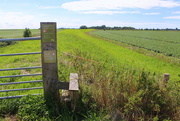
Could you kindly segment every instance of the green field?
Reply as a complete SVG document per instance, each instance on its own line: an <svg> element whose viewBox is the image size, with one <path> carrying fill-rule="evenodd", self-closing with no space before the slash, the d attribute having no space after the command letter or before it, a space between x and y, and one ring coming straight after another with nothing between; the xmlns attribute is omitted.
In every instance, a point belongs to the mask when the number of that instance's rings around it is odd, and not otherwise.
<svg viewBox="0 0 180 121"><path fill-rule="evenodd" d="M180 58L180 32L178 31L96 31L92 34L94 34L101 37L125 43L142 48L160 53L162 53L168 56L174 56Z"/></svg>
<svg viewBox="0 0 180 121"><path fill-rule="evenodd" d="M174 64L164 61L162 61L156 58L143 54L130 50L117 44L112 43L108 41L105 41L101 39L94 38L82 33L83 31L81 30L76 30L76 33L72 30L67 30L59 33L59 40L64 40L59 43L63 46L58 49L63 52L69 51L73 51L75 49L85 52L92 56L98 61L104 60L108 59L109 63L116 65L119 67L127 66L130 67L137 69L146 69L144 70L149 71L152 73L156 73L159 75L163 75L164 73L168 73L172 74L171 79L175 81L179 81L180 79L179 75L180 75L179 69L180 71L180 69L179 65ZM83 32L88 32L90 30L83 30L85 31ZM67 31L68 31L69 34L67 36ZM171 59L174 60L174 58Z"/></svg>
<svg viewBox="0 0 180 121"><path fill-rule="evenodd" d="M24 30L22 29L0 29L0 38L19 38L23 37L23 34ZM40 30L38 29L31 29L32 35L33 36L39 36L40 34Z"/></svg>
<svg viewBox="0 0 180 121"><path fill-rule="evenodd" d="M80 85L80 97L78 105L78 109L82 109L57 117L60 118L65 117L67 121L80 120L96 120L98 121L102 119L106 120L111 114L113 110L120 110L125 120L132 120L133 115L136 119L151 120L177 119L178 110L180 106L180 98L179 87L180 75L179 56L171 57L134 46L123 44L126 42L120 43L117 39L115 42L113 38L104 39L100 37L96 37L88 32L95 31L93 34L100 33L102 37L116 35L119 31L108 31L104 34L106 31L84 30L72 30L67 30L59 31L57 35L58 45L58 54L59 80L64 81L69 81L69 73L78 73ZM13 114L15 113L19 119L23 120L23 116L27 120L34 120L37 118L41 120L48 117L47 112L44 107L42 100L39 98L35 100L26 98L19 101L0 101L4 105L0 105L0 117L4 117L4 115ZM32 56L0 57L0 69L22 67L41 66L41 59L40 55ZM30 41L18 42L14 44L0 48L0 54L31 52L40 52L40 41ZM147 33L140 37L139 31L122 31L123 33L124 40L128 37L129 39L135 36L139 36L133 38L158 38ZM0 90L9 89L25 88L34 87L41 87L43 83L36 83L32 84L25 84L4 86L0 86ZM36 69L32 70L10 71L0 72L0 76L12 75L30 73L41 73L41 69ZM37 77L22 77L16 78L0 79L0 83L11 82L35 80L43 79L39 76ZM4 96L42 93L42 90L30 90L32 91L27 91L4 93L0 93L0 97ZM170 73L170 78L169 82L165 87L160 82L164 73ZM38 116L38 112L41 105L43 115ZM170 43L174 42L178 45L178 40L172 39ZM31 111L31 103L36 104ZM5 39L7 35L0 34ZM19 37L19 34L15 34L13 37ZM9 29L10 34L14 31ZM124 36L126 34L132 37ZM26 99L26 103L22 102ZM25 105L28 104L29 108Z"/></svg>

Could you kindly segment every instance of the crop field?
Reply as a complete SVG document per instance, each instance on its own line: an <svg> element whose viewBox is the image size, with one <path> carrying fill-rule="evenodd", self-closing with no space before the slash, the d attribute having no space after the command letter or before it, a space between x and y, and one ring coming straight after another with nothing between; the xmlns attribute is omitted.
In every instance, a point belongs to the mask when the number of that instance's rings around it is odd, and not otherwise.
<svg viewBox="0 0 180 121"><path fill-rule="evenodd" d="M58 66L59 80L64 81L69 81L69 73L78 73L79 77L80 89L79 95L80 95L79 101L77 107L79 110L62 114L54 119L72 121L76 120L81 121L102 120L107 120L114 111L119 110L122 114L123 120L131 120L132 117L143 120L152 120L179 119L180 97L179 82L180 80L179 51L175 52L171 50L171 56L161 53L166 53L160 48L156 49L157 53L148 50L152 50L152 49L149 41L169 43L176 45L180 44L178 40L179 35L174 32L167 32L171 34L163 39L163 32L158 34L154 32L146 33L146 31L119 31L104 31L67 29L67 30L58 31L57 35L58 61ZM0 100L0 120L5 118L8 115L15 115L20 120L50 120L48 116L48 112L41 97L28 97L17 100ZM24 55L20 56L0 57L0 69L26 67L41 66L41 55ZM2 47L0 47L0 54L35 52L40 52L41 44L39 40L31 41L18 42L14 44ZM42 87L42 82L34 83L0 86L0 90L25 88L36 87ZM0 76L41 73L42 69L24 69L26 70L14 71L9 71L1 72ZM21 77L0 79L0 83L36 80L41 80L42 76L35 76L33 77ZM134 43L127 46L125 40L131 39L135 40L139 39L142 41L145 39L149 46L134 45L143 48L137 51L130 49ZM16 95L21 95L43 93L41 89L37 90L14 92L6 92L0 93L0 97ZM16 34L8 37L14 30L9 30L3 34L3 30L0 30L0 37L5 38L13 38L22 36L23 29L20 34ZM164 73L170 73L170 78L169 83L165 86L161 83L162 77ZM117 39L124 37L123 41ZM32 30L37 32L37 35L39 30ZM94 35L102 36L100 37L95 37ZM173 47L178 49L178 45ZM177 39L173 38L176 34ZM123 32L120 35L119 32ZM108 39L103 39L103 37Z"/></svg>
<svg viewBox="0 0 180 121"><path fill-rule="evenodd" d="M148 50L154 51L158 53L162 53L168 56L174 56L180 58L180 32L178 31L95 31L93 34L109 39L124 43L125 43L142 48L144 48Z"/></svg>
<svg viewBox="0 0 180 121"><path fill-rule="evenodd" d="M22 29L0 29L0 38L18 38L23 37L23 34L24 30ZM32 29L31 32L32 32L32 36L39 36L40 34L40 30L38 29Z"/></svg>

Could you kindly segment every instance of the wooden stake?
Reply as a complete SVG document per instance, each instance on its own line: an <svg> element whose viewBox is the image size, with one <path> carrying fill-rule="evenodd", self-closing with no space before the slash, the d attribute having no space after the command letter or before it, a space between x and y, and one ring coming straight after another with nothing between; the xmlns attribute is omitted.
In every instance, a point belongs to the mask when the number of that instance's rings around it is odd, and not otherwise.
<svg viewBox="0 0 180 121"><path fill-rule="evenodd" d="M168 81L170 77L171 76L167 73L165 73L163 78L163 82L166 83L168 83Z"/></svg>

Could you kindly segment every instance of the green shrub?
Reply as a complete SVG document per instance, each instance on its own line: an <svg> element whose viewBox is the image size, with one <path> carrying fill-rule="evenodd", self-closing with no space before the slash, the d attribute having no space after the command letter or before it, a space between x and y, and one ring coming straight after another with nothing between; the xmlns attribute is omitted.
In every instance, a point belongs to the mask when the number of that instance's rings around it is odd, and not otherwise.
<svg viewBox="0 0 180 121"><path fill-rule="evenodd" d="M8 42L0 42L0 47L5 47L6 46L15 44L17 42L10 41L6 41ZM3 37L0 37L0 39L3 39Z"/></svg>
<svg viewBox="0 0 180 121"><path fill-rule="evenodd" d="M3 116L8 114L11 115L16 114L19 107L19 99L3 99L5 100L0 100L0 117L5 117Z"/></svg>
<svg viewBox="0 0 180 121"><path fill-rule="evenodd" d="M23 36L26 37L32 37L32 34L29 28L25 28L25 30Z"/></svg>
<svg viewBox="0 0 180 121"><path fill-rule="evenodd" d="M43 96L32 96L31 95L21 98L20 102L21 102L19 106L18 113L18 115L17 113L19 119L22 120L29 120L27 121L33 120L31 121L35 120L48 119L48 112L46 108L45 102Z"/></svg>

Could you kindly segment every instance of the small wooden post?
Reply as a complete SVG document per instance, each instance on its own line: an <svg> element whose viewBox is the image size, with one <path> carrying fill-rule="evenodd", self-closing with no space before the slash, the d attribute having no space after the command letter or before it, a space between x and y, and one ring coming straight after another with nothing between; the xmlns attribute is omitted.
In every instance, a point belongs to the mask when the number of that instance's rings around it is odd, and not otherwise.
<svg viewBox="0 0 180 121"><path fill-rule="evenodd" d="M75 109L77 101L79 97L78 93L79 89L78 78L78 74L76 73L70 73L70 77L69 88L71 100L71 109Z"/></svg>
<svg viewBox="0 0 180 121"><path fill-rule="evenodd" d="M50 113L52 113L49 115L55 116L59 115L60 100L60 96L58 87L57 82L58 84L58 75L57 56L57 48L56 29L56 23L54 22L41 22L41 40L42 58L42 67L43 79L44 97L46 101L46 103Z"/></svg>
<svg viewBox="0 0 180 121"><path fill-rule="evenodd" d="M70 80L68 84L69 85L63 86L59 86L62 90L62 88L64 89L66 89L62 91L62 101L65 102L66 106L70 109L75 109L77 101L79 96L78 93L79 89L78 78L78 74L76 73L70 73ZM63 84L66 84L64 83L60 82ZM67 86L69 87L66 87Z"/></svg>
<svg viewBox="0 0 180 121"><path fill-rule="evenodd" d="M169 82L168 81L170 77L171 76L167 73L165 73L163 79L163 81L165 84Z"/></svg>

